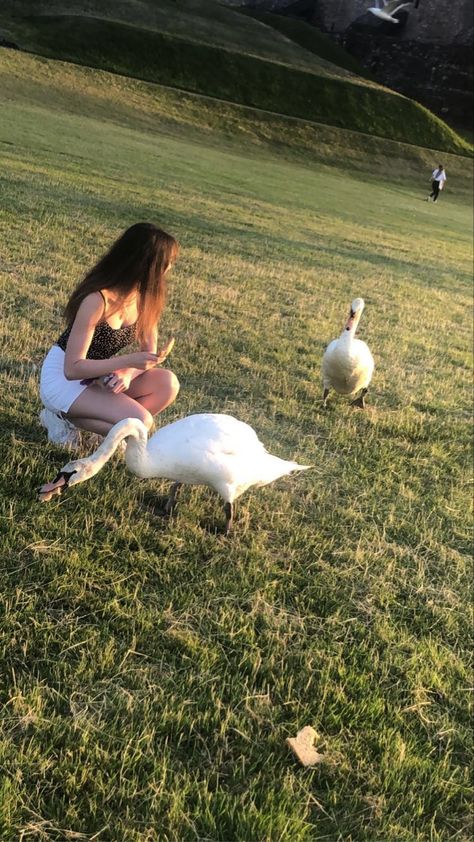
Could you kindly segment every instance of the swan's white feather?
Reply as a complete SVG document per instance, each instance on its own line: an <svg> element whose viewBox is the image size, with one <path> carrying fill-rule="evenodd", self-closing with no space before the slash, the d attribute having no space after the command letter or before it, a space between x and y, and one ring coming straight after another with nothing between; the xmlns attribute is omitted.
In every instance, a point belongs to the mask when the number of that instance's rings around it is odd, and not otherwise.
<svg viewBox="0 0 474 842"><path fill-rule="evenodd" d="M330 342L324 354L322 362L322 375L324 389L332 388L338 393L344 395L351 395L369 386L373 375L374 367L374 362L371 351L366 343L359 339L355 338L355 331L365 305L363 299L358 298L353 301L351 307L351 315L346 326L339 337Z"/></svg>
<svg viewBox="0 0 474 842"><path fill-rule="evenodd" d="M363 388L367 388L371 381L374 369L374 361L371 353L366 343L358 339L353 339L350 344L344 336L332 341L324 354L322 367L324 388L332 388L338 393L344 395L351 395Z"/></svg>
<svg viewBox="0 0 474 842"><path fill-rule="evenodd" d="M198 414L186 417L159 429L148 440L145 426L137 419L130 418L119 422L110 431L96 452L89 457L69 463L63 471L74 472L68 484L73 485L89 478L99 471L123 439L127 439L125 458L128 469L141 478L165 478L190 485L206 485L214 489L227 502L232 502L252 486L265 485L290 472L308 468L291 461L286 461L268 453L255 432L249 425L229 415L219 414Z"/></svg>
<svg viewBox="0 0 474 842"><path fill-rule="evenodd" d="M228 415L219 414L192 415L161 428L149 439L146 449L146 459L137 461L132 442L126 449L126 462L132 470L142 476L158 476L189 484L203 484L212 487L227 501L233 501L252 485L264 485L297 468L296 463L285 461L268 453L250 426Z"/></svg>

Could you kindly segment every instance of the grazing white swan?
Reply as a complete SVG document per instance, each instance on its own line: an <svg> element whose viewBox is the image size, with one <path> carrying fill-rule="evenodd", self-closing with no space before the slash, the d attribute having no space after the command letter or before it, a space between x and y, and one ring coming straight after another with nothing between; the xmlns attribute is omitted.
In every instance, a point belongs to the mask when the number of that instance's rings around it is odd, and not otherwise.
<svg viewBox="0 0 474 842"><path fill-rule="evenodd" d="M167 507L167 514L172 511L180 484L206 485L214 489L225 501L226 533L230 530L233 517L233 502L252 486L263 486L286 474L309 467L281 459L268 453L251 427L229 415L221 414L195 414L160 428L148 439L146 427L140 420L132 418L124 419L113 426L98 449L91 456L67 463L53 481L39 488L39 500L46 501L66 488L86 480L95 475L110 458L122 440L127 439L125 458L128 469L141 478L166 478L175 481Z"/></svg>
<svg viewBox="0 0 474 842"><path fill-rule="evenodd" d="M375 0L375 6L368 9L369 12L383 20L396 24L400 21L394 16L397 11L410 6L418 7L418 1L409 0L409 2L403 2L403 0Z"/></svg>
<svg viewBox="0 0 474 842"><path fill-rule="evenodd" d="M340 394L351 395L361 390L361 394L357 400L353 401L353 405L365 408L364 397L371 381L374 368L374 361L371 353L366 343L354 337L365 304L363 298L357 298L352 302L349 316L343 331L338 339L333 340L328 346L323 357L322 365L323 387L323 405L326 406L327 397L331 387Z"/></svg>

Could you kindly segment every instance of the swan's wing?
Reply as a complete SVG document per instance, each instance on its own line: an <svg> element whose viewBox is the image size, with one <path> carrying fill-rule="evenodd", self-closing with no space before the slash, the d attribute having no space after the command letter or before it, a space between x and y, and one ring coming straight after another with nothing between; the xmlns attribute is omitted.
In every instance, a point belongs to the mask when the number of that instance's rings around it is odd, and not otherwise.
<svg viewBox="0 0 474 842"><path fill-rule="evenodd" d="M232 487L232 498L236 499L248 489L254 486L259 487L267 485L284 476L296 471L307 470L312 466L300 465L293 461L287 461L271 454L264 450L259 459L248 459L240 460L236 466L233 478Z"/></svg>
<svg viewBox="0 0 474 842"><path fill-rule="evenodd" d="M251 450L264 448L253 428L230 415L220 414L205 413L188 416L159 430L151 439L159 441L161 449L177 452L181 448L187 449L190 445L195 449L211 452L220 452L235 453L240 452L244 449Z"/></svg>
<svg viewBox="0 0 474 842"><path fill-rule="evenodd" d="M392 16L398 11L403 8L413 5L412 2L400 2L400 0L385 0L384 5L384 11L386 11L388 15Z"/></svg>
<svg viewBox="0 0 474 842"><path fill-rule="evenodd" d="M369 347L365 341L359 339L355 339L353 343L354 350L357 358L361 360L365 364L374 366L374 360L371 352Z"/></svg>
<svg viewBox="0 0 474 842"><path fill-rule="evenodd" d="M363 382L363 386L366 387L370 384L372 378L375 365L372 354L368 346L364 341L356 339L354 340L355 362L356 360L355 376Z"/></svg>
<svg viewBox="0 0 474 842"><path fill-rule="evenodd" d="M339 339L335 339L330 342L325 351L323 356L322 363L322 367L323 373L331 358L336 351L338 347Z"/></svg>
<svg viewBox="0 0 474 842"><path fill-rule="evenodd" d="M340 368L345 367L347 355L343 346L341 346L339 339L334 339L328 346L323 356L322 364L321 368L324 386L327 387L331 385L332 380L337 374Z"/></svg>
<svg viewBox="0 0 474 842"><path fill-rule="evenodd" d="M191 484L204 484L214 488L226 501L235 499L252 485L264 485L283 475L299 468L295 463L282 460L269 454L253 429L248 425L230 416L214 414L202 414L188 417L165 427L155 433L149 441L147 451L160 467L156 475Z"/></svg>
<svg viewBox="0 0 474 842"><path fill-rule="evenodd" d="M308 466L300 466L295 462L282 459L269 453L252 428L246 424L228 416L220 416L214 419L220 435L206 453L207 463L219 475L213 487L225 497L226 493L230 499L235 499L252 486L264 486L285 475L297 470L304 469Z"/></svg>
<svg viewBox="0 0 474 842"><path fill-rule="evenodd" d="M231 482L236 463L248 454L255 460L264 449L255 432L250 426L230 416L215 414L200 414L186 417L157 431L149 441L147 451L151 460L155 460L160 469L157 475L167 477L189 483L207 484L215 486L217 476L224 477L226 482Z"/></svg>

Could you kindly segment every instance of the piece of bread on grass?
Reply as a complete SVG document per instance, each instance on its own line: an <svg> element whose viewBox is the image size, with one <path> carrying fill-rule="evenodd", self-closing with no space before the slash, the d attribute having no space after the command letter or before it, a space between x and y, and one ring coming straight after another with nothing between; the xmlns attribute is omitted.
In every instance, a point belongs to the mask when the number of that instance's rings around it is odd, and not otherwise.
<svg viewBox="0 0 474 842"><path fill-rule="evenodd" d="M296 738L287 738L286 742L302 765L306 767L315 765L323 761L324 755L320 754L314 747L314 742L318 737L317 732L310 726L306 726L298 732Z"/></svg>

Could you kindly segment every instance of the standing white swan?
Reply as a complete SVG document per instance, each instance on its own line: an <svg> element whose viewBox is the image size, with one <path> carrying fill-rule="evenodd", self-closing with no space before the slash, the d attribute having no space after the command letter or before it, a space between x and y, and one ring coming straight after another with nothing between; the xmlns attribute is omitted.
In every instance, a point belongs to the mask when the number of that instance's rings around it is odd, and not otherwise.
<svg viewBox="0 0 474 842"><path fill-rule="evenodd" d="M370 350L365 342L354 337L365 305L363 298L357 298L352 302L349 316L343 331L338 339L333 340L328 346L323 357L322 365L323 387L323 405L326 406L327 397L331 387L341 395L351 395L361 390L361 395L351 404L363 408L365 407L364 398L372 378L374 367L374 361Z"/></svg>
<svg viewBox="0 0 474 842"><path fill-rule="evenodd" d="M232 526L234 501L252 486L263 486L284 475L310 467L281 459L268 453L251 427L229 415L221 414L194 414L161 428L148 439L146 427L140 420L132 418L125 419L114 425L100 446L91 456L66 463L51 484L47 483L39 488L39 500L46 501L66 488L89 479L97 473L110 458L122 440L127 439L125 458L128 469L141 478L166 478L175 481L165 510L170 513L175 503L176 494L181 484L205 485L214 489L225 500L226 535Z"/></svg>

